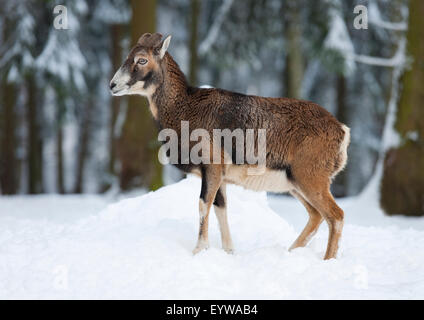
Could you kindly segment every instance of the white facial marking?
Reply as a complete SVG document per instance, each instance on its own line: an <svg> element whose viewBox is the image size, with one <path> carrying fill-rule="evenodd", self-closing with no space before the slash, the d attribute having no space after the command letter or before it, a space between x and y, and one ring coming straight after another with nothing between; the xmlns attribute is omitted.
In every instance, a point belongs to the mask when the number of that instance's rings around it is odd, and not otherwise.
<svg viewBox="0 0 424 320"><path fill-rule="evenodd" d="M115 96L121 96L127 94L129 88L128 84L127 84L130 79L130 75L126 72L122 71L121 67L116 73L112 79L111 82L117 84L111 90L112 94Z"/></svg>
<svg viewBox="0 0 424 320"><path fill-rule="evenodd" d="M144 87L145 82L143 81L138 81L127 90L126 94L131 95L139 95L147 97L151 97L154 92L154 88L155 87L151 86L146 89Z"/></svg>

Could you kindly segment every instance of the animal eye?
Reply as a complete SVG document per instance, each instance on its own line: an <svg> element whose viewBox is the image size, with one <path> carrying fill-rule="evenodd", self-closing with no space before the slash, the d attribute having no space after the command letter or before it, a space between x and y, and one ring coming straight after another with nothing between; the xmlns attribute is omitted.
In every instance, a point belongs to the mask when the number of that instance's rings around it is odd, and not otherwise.
<svg viewBox="0 0 424 320"><path fill-rule="evenodd" d="M137 62L137 64L144 65L147 63L147 60L143 58L140 58Z"/></svg>

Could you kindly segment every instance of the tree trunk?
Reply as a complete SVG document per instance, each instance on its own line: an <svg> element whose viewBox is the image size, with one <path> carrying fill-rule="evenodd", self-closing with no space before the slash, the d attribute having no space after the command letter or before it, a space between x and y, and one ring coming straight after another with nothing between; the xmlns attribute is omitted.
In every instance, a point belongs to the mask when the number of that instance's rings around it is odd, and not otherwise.
<svg viewBox="0 0 424 320"><path fill-rule="evenodd" d="M15 130L16 126L16 116L15 112L16 100L16 88L15 84L7 83L7 79L2 79L1 87L2 91L2 98L0 124L0 183L1 193L9 195L16 193L18 188L16 158L16 146L17 142Z"/></svg>
<svg viewBox="0 0 424 320"><path fill-rule="evenodd" d="M157 129L149 110L147 99L137 96L129 96L128 101L127 113L119 142L118 151L121 164L120 183L121 189L127 190L133 187L144 187L154 190L162 186L162 168L159 163L157 154L159 148L159 144L157 140ZM131 39L132 45L135 45L141 35L147 32L153 33L156 28L156 0L143 1L133 0L131 2L133 15L131 26Z"/></svg>
<svg viewBox="0 0 424 320"><path fill-rule="evenodd" d="M16 113L17 91L17 86L12 83L7 83L7 74L1 74L0 81L0 194L15 194L18 189L18 170L16 155L17 146L16 127ZM12 31L13 25L10 20L4 17L2 25L2 32L3 39L7 39ZM1 8L0 13L4 15L4 13Z"/></svg>
<svg viewBox="0 0 424 320"><path fill-rule="evenodd" d="M115 175L116 151L116 139L115 134L116 128L116 123L119 112L119 107L121 99L116 97L111 97L111 113L109 125L109 161L108 170L111 175ZM112 78L117 69L119 68L122 62L122 49L120 43L122 37L123 27L122 25L115 24L111 26L112 50L111 54L112 68L112 73L110 78Z"/></svg>
<svg viewBox="0 0 424 320"><path fill-rule="evenodd" d="M63 97L58 97L58 105L56 117L57 132L56 133L56 173L57 189L58 193L63 194L65 193L64 169L63 146L63 114L64 110L63 101Z"/></svg>
<svg viewBox="0 0 424 320"><path fill-rule="evenodd" d="M303 59L301 47L302 34L300 16L300 6L297 0L290 0L282 7L284 14L288 19L285 29L285 37L287 42L288 50L286 60L286 67L284 71L284 77L286 85L286 96L292 98L301 98L301 88L303 77Z"/></svg>
<svg viewBox="0 0 424 320"><path fill-rule="evenodd" d="M27 146L28 190L29 194L43 193L42 168L43 164L42 159L42 141L40 124L41 112L40 108L38 107L37 94L37 88L34 76L33 74L29 74L26 79L27 89L26 114L27 134Z"/></svg>
<svg viewBox="0 0 424 320"><path fill-rule="evenodd" d="M347 106L345 101L347 92L346 84L346 80L345 75L341 74L336 77L337 97L337 107L336 118L341 122L348 125L348 111ZM346 196L347 192L347 170L342 170L337 176L332 186L333 190L333 195L337 197L342 197Z"/></svg>
<svg viewBox="0 0 424 320"><path fill-rule="evenodd" d="M422 40L424 36L424 2L420 0L410 0L409 19L409 27L407 35L408 44L407 49L408 54L414 59L411 68L405 72L401 80L402 88L395 125L396 129L400 136L401 140L399 147L393 148L387 152L384 163L383 179L381 185L381 207L390 215L396 214L413 215L424 215L424 107L424 44Z"/></svg>
<svg viewBox="0 0 424 320"><path fill-rule="evenodd" d="M191 12L189 24L189 34L190 32L189 45L190 58L189 69L189 81L192 86L197 86L198 57L198 22L200 9L200 5L199 0L191 0L190 2Z"/></svg>
<svg viewBox="0 0 424 320"><path fill-rule="evenodd" d="M90 141L92 121L92 115L95 108L95 104L92 98L88 98L85 108L84 108L80 126L79 143L78 155L77 162L76 177L74 189L74 193L83 193L84 177L84 171L86 163L88 158L89 152Z"/></svg>

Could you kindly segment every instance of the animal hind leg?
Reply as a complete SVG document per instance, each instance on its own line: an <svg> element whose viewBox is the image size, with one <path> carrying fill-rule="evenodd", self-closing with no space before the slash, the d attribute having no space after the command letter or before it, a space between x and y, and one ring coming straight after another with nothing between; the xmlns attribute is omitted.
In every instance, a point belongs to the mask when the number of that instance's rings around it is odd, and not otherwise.
<svg viewBox="0 0 424 320"><path fill-rule="evenodd" d="M306 246L309 241L312 237L317 231L320 225L323 220L323 218L319 212L296 190L291 190L291 194L296 198L303 204L307 211L309 215L309 219L306 225L301 233L288 250L292 250L296 248Z"/></svg>
<svg viewBox="0 0 424 320"><path fill-rule="evenodd" d="M228 253L233 253L233 245L228 223L227 212L227 204L226 189L226 185L222 184L217 193L215 197L214 203L214 209L219 225L221 236L222 244L222 248Z"/></svg>
<svg viewBox="0 0 424 320"><path fill-rule="evenodd" d="M322 188L316 187L313 189L307 187L302 190L309 202L319 211L326 221L329 227L329 234L327 248L324 258L326 260L333 258L336 258L340 239L344 222L344 212L336 203L330 192L329 183Z"/></svg>

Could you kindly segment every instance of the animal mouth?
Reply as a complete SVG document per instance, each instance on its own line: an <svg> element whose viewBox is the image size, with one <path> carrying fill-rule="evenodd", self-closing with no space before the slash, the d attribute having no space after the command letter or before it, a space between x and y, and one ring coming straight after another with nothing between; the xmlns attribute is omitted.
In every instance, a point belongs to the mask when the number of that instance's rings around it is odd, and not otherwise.
<svg viewBox="0 0 424 320"><path fill-rule="evenodd" d="M117 86L109 90L113 96L121 96L125 95L129 87L128 85L124 85L124 86L117 87Z"/></svg>

